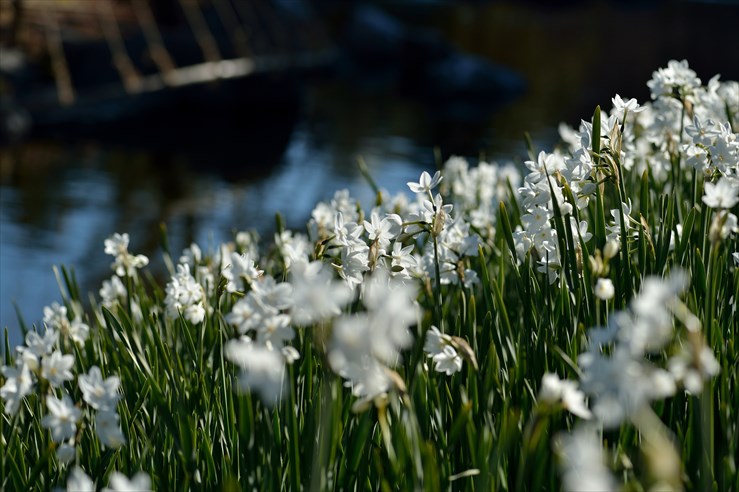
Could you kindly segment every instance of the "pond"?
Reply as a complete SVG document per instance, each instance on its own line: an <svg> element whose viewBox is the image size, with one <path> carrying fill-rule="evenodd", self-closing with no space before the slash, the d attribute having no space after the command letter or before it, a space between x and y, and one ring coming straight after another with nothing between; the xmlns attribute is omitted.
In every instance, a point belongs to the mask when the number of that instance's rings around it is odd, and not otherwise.
<svg viewBox="0 0 739 492"><path fill-rule="evenodd" d="M193 127L169 144L133 142L108 143L77 138L30 140L2 149L0 192L0 327L8 327L12 344L21 342L14 304L27 323L40 323L43 307L60 299L52 265L72 266L83 291L96 294L102 280L110 276L109 259L103 252L103 240L114 232L130 232L132 251L159 258L159 224L166 223L173 254L195 241L206 249L228 239L237 230L256 229L268 243L274 229L275 213L281 213L289 227L302 228L316 201L329 199L335 190L347 188L365 204L372 200L372 191L358 170L357 157L363 158L379 185L393 193L406 189L405 182L417 179L421 170L435 168L437 147L444 159L453 154L520 163L526 158L523 133L529 131L537 148L548 149L557 141L557 124L562 120L576 126L580 118L588 118L596 103L608 108L613 94L647 100L646 80L671 58L688 59L703 81L720 72L725 80L739 78L738 8L726 4L649 2L638 7L607 3L577 3L544 11L529 3L476 3L428 7L428 14L414 17L407 7L393 11L394 15L434 28L458 48L512 68L524 76L528 87L523 95L475 123L442 116L433 107L393 90L359 88L355 81L325 75L313 78L302 86L298 114L288 123L265 122L256 139L244 135L243 128L253 128L253 124ZM266 145L280 151L264 153ZM254 120L262 115L239 115ZM262 139L271 134L276 142Z"/></svg>

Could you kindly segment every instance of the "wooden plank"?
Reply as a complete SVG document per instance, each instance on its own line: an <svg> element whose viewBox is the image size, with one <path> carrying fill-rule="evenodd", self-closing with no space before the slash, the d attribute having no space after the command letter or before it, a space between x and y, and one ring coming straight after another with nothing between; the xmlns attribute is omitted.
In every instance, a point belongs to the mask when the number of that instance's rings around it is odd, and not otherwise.
<svg viewBox="0 0 739 492"><path fill-rule="evenodd" d="M139 91L141 84L141 78L126 50L124 42L120 32L115 14L109 2L103 1L96 4L102 31L111 51L114 63L121 77L125 90L130 93L134 93Z"/></svg>
<svg viewBox="0 0 739 492"><path fill-rule="evenodd" d="M49 10L44 10L43 14L46 25L45 36L49 53L57 91L57 95L60 105L64 106L68 106L74 103L75 95L63 47L59 26L54 13Z"/></svg>
<svg viewBox="0 0 739 492"><path fill-rule="evenodd" d="M162 74L164 82L167 82L176 68L176 65L165 46L159 29L151 9L147 0L132 0L133 6L143 33L149 47L150 54L154 62Z"/></svg>

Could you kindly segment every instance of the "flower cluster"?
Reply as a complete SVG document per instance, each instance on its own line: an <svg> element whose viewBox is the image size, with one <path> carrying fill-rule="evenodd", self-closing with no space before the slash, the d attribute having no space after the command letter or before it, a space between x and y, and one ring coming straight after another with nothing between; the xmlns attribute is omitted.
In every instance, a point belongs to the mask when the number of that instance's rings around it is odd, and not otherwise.
<svg viewBox="0 0 739 492"><path fill-rule="evenodd" d="M17 355L15 366L2 366L2 372L6 380L0 391L0 395L5 403L5 412L14 416L20 409L25 398L34 392L43 398L47 413L41 420L41 425L50 431L52 440L59 444L56 455L61 463L69 463L75 459L75 444L79 439L80 425L88 411L80 408L71 397L72 383L75 379L75 359L73 355L64 354L60 347L60 332L56 329L57 324L47 326L43 337L35 332L29 332L26 337L26 344L16 348ZM89 416L94 419L96 435L103 445L112 448L120 447L125 441L116 411L116 405L120 397L118 376L111 376L103 380L99 367L93 366L87 375L81 373L77 378L77 385L89 410ZM44 309L49 314L62 312L59 305Z"/></svg>

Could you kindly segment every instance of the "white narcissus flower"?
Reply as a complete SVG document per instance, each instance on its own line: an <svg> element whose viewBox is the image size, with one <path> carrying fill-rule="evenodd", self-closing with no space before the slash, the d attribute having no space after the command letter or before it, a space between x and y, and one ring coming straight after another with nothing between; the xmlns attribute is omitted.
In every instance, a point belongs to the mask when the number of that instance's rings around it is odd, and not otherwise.
<svg viewBox="0 0 739 492"><path fill-rule="evenodd" d="M290 316L282 314L268 316L263 318L257 330L257 343L264 345L269 343L276 348L282 348L285 342L292 340L296 333L290 325Z"/></svg>
<svg viewBox="0 0 739 492"><path fill-rule="evenodd" d="M134 255L128 252L129 236L127 233L121 234L116 233L104 241L105 253L110 255L115 256L115 260L111 267L119 277L128 276L136 276L136 270L148 265L149 261L147 257L143 255Z"/></svg>
<svg viewBox="0 0 739 492"><path fill-rule="evenodd" d="M322 263L317 261L309 263L298 261L291 266L291 283L293 287L291 316L294 323L303 326L310 325L316 322L337 316L341 313L341 308L351 301L354 295L350 288L343 282L335 280L330 270L326 269Z"/></svg>
<svg viewBox="0 0 739 492"><path fill-rule="evenodd" d="M231 340L224 345L224 354L227 359L242 369L238 377L238 390L245 392L254 391L258 393L263 402L268 405L273 405L279 402L285 390L284 380L285 376L285 360L281 352L270 345L264 346L255 343L248 337L244 336L237 339Z"/></svg>
<svg viewBox="0 0 739 492"><path fill-rule="evenodd" d="M614 110L619 117L623 117L625 112L635 113L639 113L645 110L646 108L639 105L636 99L634 98L629 99L626 101L623 100L620 95L616 94L612 101Z"/></svg>
<svg viewBox="0 0 739 492"><path fill-rule="evenodd" d="M26 336L26 347L18 348L24 352L29 352L39 358L47 354L51 353L59 338L59 333L52 328L47 328L42 338L37 332L28 332Z"/></svg>
<svg viewBox="0 0 739 492"><path fill-rule="evenodd" d="M101 372L97 366L92 366L87 375L80 375L78 379L78 385L83 394L84 400L93 408L97 410L109 410L114 409L121 395L117 393L120 383L120 379L116 376L111 376L103 380Z"/></svg>
<svg viewBox="0 0 739 492"><path fill-rule="evenodd" d="M443 372L447 375L450 375L461 370L463 362L462 358L452 346L448 345L443 348L441 352L434 355L433 360L435 364L435 370L438 372Z"/></svg>
<svg viewBox="0 0 739 492"><path fill-rule="evenodd" d="M180 314L191 323L198 324L202 322L206 313L204 305L205 299L205 295L203 287L199 284L191 274L188 265L179 264L177 267L177 273L167 285L165 289L166 293L165 303L166 307L166 314L171 318L177 318Z"/></svg>
<svg viewBox="0 0 739 492"><path fill-rule="evenodd" d="M426 355L434 361L434 369L438 372L443 372L447 375L451 375L461 370L463 362L462 358L452 345L452 338L448 335L441 333L437 327L431 326L426 335L426 339L424 345L424 351L428 354Z"/></svg>
<svg viewBox="0 0 739 492"><path fill-rule="evenodd" d="M60 444L55 453L58 461L63 464L67 465L75 460L76 451L73 439L68 443L64 443Z"/></svg>
<svg viewBox="0 0 739 492"><path fill-rule="evenodd" d="M117 448L125 444L126 440L124 435L120 427L119 416L116 412L108 410L99 410L95 416L95 427L98 438L105 447L113 448Z"/></svg>
<svg viewBox="0 0 739 492"><path fill-rule="evenodd" d="M144 472L138 472L135 476L130 479L120 472L114 472L110 475L108 487L103 489L103 492L149 492L152 490L150 477Z"/></svg>
<svg viewBox="0 0 739 492"><path fill-rule="evenodd" d="M67 315L68 309L56 302L51 305L43 308L44 316L43 321L47 327L57 331L66 337L70 338L78 344L83 344L88 337L89 331L89 326L83 322L79 315L75 316L74 320L70 321Z"/></svg>
<svg viewBox="0 0 739 492"><path fill-rule="evenodd" d="M715 183L706 182L704 185L704 191L703 202L708 206L712 208L723 208L727 209L731 208L739 202L739 182L735 179L723 176Z"/></svg>
<svg viewBox="0 0 739 492"><path fill-rule="evenodd" d="M615 293L615 289L613 283L610 279L606 278L599 278L594 289L594 292L597 297L602 300L608 300L614 297Z"/></svg>
<svg viewBox="0 0 739 492"><path fill-rule="evenodd" d="M538 401L549 405L554 405L561 404L566 409L575 415L585 419L589 419L593 416L585 403L585 397L584 393L578 390L575 382L567 380L560 380L557 374L548 373L543 376L538 398Z"/></svg>
<svg viewBox="0 0 739 492"><path fill-rule="evenodd" d="M569 491L596 492L609 492L618 490L616 486L616 481L607 467L601 439L596 429L588 426L579 426L570 434L559 434L555 442L555 447L563 459L561 464L563 489Z"/></svg>
<svg viewBox="0 0 739 492"><path fill-rule="evenodd" d="M0 390L0 396L5 402L5 410L9 415L13 415L18 411L20 404L24 397L30 393L34 383L28 365L22 364L21 368L14 368L10 366L2 366L2 374L7 378L5 383Z"/></svg>
<svg viewBox="0 0 739 492"><path fill-rule="evenodd" d="M704 382L717 375L720 371L720 365L709 347L704 345L696 354L695 349L685 349L677 355L671 358L668 362L668 368L670 372L683 386L688 393L694 395L700 394L703 390Z"/></svg>
<svg viewBox="0 0 739 492"><path fill-rule="evenodd" d="M277 310L288 309L292 304L292 286L285 282L277 283L272 276L261 277L259 281L252 284L252 292L255 297L262 305L271 307Z"/></svg>
<svg viewBox="0 0 739 492"><path fill-rule="evenodd" d="M240 254L234 251L231 255L231 263L222 272L224 277L228 280L227 289L230 292L241 291L245 290L246 285L250 285L258 280L262 276L263 271L258 269L253 259L249 254Z"/></svg>
<svg viewBox="0 0 739 492"><path fill-rule="evenodd" d="M71 355L64 355L58 350L43 358L41 376L48 381L52 387L59 387L66 381L74 379L71 369L74 364L74 357Z"/></svg>
<svg viewBox="0 0 739 492"><path fill-rule="evenodd" d="M428 172L423 171L420 177L419 182L408 182L407 184L410 190L415 193L429 193L434 188L441 182L443 178L441 175L440 171L437 171L432 178Z"/></svg>
<svg viewBox="0 0 739 492"><path fill-rule="evenodd" d="M47 409L49 413L41 420L41 425L51 431L52 439L56 442L61 442L71 438L75 435L77 422L80 420L82 413L80 409L76 407L68 395L64 395L61 400L51 395L47 395L46 400Z"/></svg>
<svg viewBox="0 0 739 492"><path fill-rule="evenodd" d="M67 492L95 492L95 487L94 483L91 479L81 468L75 466L72 470L67 480Z"/></svg>

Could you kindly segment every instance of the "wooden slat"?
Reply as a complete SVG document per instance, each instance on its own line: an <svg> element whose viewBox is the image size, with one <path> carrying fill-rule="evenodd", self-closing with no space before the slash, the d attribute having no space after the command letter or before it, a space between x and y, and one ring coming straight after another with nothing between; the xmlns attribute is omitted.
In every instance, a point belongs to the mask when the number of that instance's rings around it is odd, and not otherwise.
<svg viewBox="0 0 739 492"><path fill-rule="evenodd" d="M48 10L43 12L46 27L45 34L57 91L58 100L61 105L66 106L73 104L75 99L75 95L67 63L64 52L59 26L55 14Z"/></svg>
<svg viewBox="0 0 739 492"><path fill-rule="evenodd" d="M103 1L96 4L102 31L111 51L114 64L119 72L125 89L130 93L134 93L138 91L141 85L141 78L126 50L124 42L120 32L115 14L109 2Z"/></svg>
<svg viewBox="0 0 739 492"><path fill-rule="evenodd" d="M246 57L250 55L251 51L248 46L247 35L243 25L239 23L236 11L230 0L212 0L222 24L226 30L238 55L242 57Z"/></svg>
<svg viewBox="0 0 739 492"><path fill-rule="evenodd" d="M222 58L216 42L212 34L209 29L202 12L198 4L195 0L179 0L192 31L203 53L204 58L206 62L216 62L221 60Z"/></svg>
<svg viewBox="0 0 739 492"><path fill-rule="evenodd" d="M151 57L161 73L165 82L171 79L173 72L176 68L176 65L171 57L164 44L161 34L147 0L132 0L133 7L148 45Z"/></svg>

